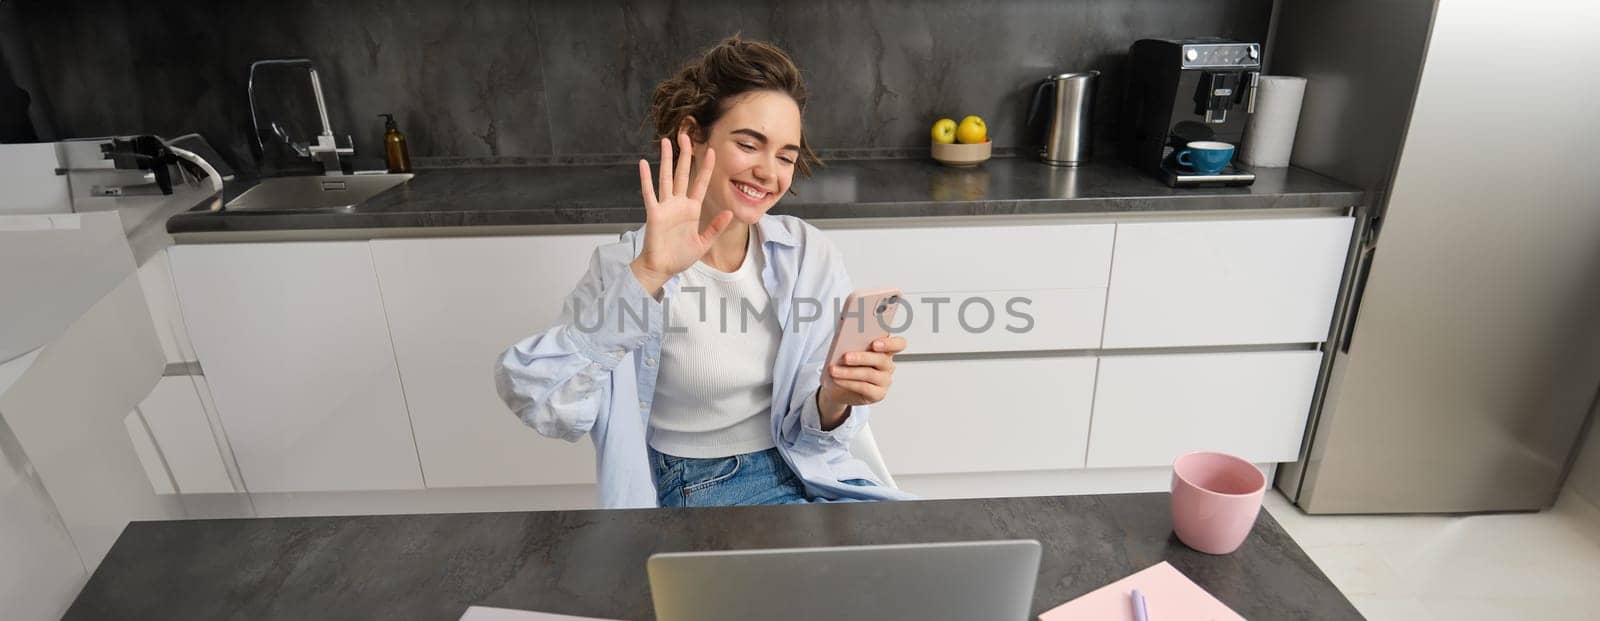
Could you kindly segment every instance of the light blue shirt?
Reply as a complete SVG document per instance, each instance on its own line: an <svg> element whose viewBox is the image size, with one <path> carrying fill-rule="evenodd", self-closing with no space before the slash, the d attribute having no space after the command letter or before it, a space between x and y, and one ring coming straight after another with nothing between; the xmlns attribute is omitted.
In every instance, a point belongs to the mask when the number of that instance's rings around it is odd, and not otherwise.
<svg viewBox="0 0 1600 621"><path fill-rule="evenodd" d="M558 324L514 344L500 358L495 374L499 395L519 418L543 435L575 442L588 434L596 447L600 501L605 508L656 507L657 497L647 449L648 420L655 389L667 308L678 293L678 275L665 282L662 302L652 298L628 268L643 246L643 228L595 250L586 274L568 297ZM869 407L853 406L842 424L832 430L822 431L816 395L836 322L835 310L852 289L840 252L815 227L791 216L764 215L757 223L764 261L761 279L783 332L774 362L771 426L775 446L811 495L832 499L911 499L915 496L884 485L864 462L851 456L848 443L868 419ZM840 481L865 478L878 486L855 486Z"/></svg>

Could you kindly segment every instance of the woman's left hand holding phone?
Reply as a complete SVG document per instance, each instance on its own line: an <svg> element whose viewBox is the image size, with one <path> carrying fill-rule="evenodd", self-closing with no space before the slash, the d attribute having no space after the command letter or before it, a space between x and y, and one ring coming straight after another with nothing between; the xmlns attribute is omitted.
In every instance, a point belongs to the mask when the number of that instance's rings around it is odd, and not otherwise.
<svg viewBox="0 0 1600 621"><path fill-rule="evenodd" d="M731 210L720 213L702 229L700 224L704 199L715 160L714 150L708 145L698 174L691 185L690 178L693 145L686 132L678 134L679 152L676 167L672 160L672 145L669 139L662 138L658 189L654 187L648 162L642 158L639 163L642 196L646 211L645 237L640 255L630 265L631 270L647 292L659 300L663 284L674 275L690 267L708 251L712 243L729 225L733 217Z"/></svg>

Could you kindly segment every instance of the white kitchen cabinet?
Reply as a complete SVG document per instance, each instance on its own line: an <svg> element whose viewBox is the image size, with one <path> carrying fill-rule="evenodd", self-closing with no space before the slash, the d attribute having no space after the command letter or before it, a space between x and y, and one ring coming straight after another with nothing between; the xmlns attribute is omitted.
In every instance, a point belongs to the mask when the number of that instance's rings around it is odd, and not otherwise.
<svg viewBox="0 0 1600 621"><path fill-rule="evenodd" d="M1297 459L1322 353L1315 351L1273 352L1213 353L1109 356L1100 359L1087 464L1091 468L1112 467L1167 466L1180 454L1197 449L1227 452L1257 463L1284 462Z"/></svg>
<svg viewBox="0 0 1600 621"><path fill-rule="evenodd" d="M519 340L550 327L557 319L565 298L584 273L594 248L617 240L615 234L472 238L376 240L372 246L426 483L429 488L593 483L596 479L594 450L588 439L573 443L543 437L522 423L496 395L493 372L499 354Z"/></svg>
<svg viewBox="0 0 1600 621"><path fill-rule="evenodd" d="M1320 342L1326 340L1354 218L1328 217L1217 221L1130 223L1118 224L1106 312L1103 347L1107 348L1195 346Z"/></svg>
<svg viewBox="0 0 1600 621"><path fill-rule="evenodd" d="M1115 224L1038 224L1032 225L849 229L824 230L824 234L840 249L856 288L897 287L906 292L999 291L1071 288L1104 288L1107 283Z"/></svg>
<svg viewBox="0 0 1600 621"><path fill-rule="evenodd" d="M1095 349L1100 342L1106 290L1102 288L1082 288L995 292L906 293L905 303L889 326L907 339L907 354Z"/></svg>
<svg viewBox="0 0 1600 621"><path fill-rule="evenodd" d="M152 391L139 405L138 410L164 465L179 493L231 493L236 491L223 460L222 451L208 421L194 378L187 376L162 377Z"/></svg>
<svg viewBox="0 0 1600 621"><path fill-rule="evenodd" d="M1201 448L1230 451L1259 463L1295 459L1321 354L1313 351L1088 354L1099 348L1222 346L1312 342L1324 339L1350 230L1349 218L1272 218L1259 220L828 229L858 287L899 286L912 306L909 354L934 354L933 359L901 359L889 399L873 408L873 430L890 471L926 482L956 477L1054 477L1047 489L1084 489L1071 481L1162 469L1180 452ZM482 494L528 486L570 491L596 482L593 445L544 438L522 424L495 394L494 365L505 348L552 325L595 248L617 238L611 233L377 240L352 242L188 245L168 250L182 317L215 399L213 419L183 417L175 432L160 412L145 411L130 429L145 455L164 459L160 473L176 492L223 487L214 463L227 464L235 488L267 492L427 489L426 494ZM208 421L216 443L200 468L174 466L168 436L198 439L203 428ZM995 317L988 329L972 333L958 321L963 300L986 300ZM985 323L984 304L972 303L967 325ZM943 297L938 331L932 327L932 297ZM184 484L189 470L206 472L205 484ZM185 349L175 332L168 354ZM1018 296L1031 302L1007 308Z"/></svg>
<svg viewBox="0 0 1600 621"><path fill-rule="evenodd" d="M912 318L899 317L895 323L904 326L910 353L938 353L1090 349L1099 347L1114 230L1113 224L1052 224L1036 225L862 229L839 229L824 231L844 256L855 288L898 287L903 291ZM1012 299L1022 297L1029 301L1008 305ZM958 322L965 305L966 325ZM994 322L982 328L992 310Z"/></svg>
<svg viewBox="0 0 1600 621"><path fill-rule="evenodd" d="M252 492L421 489L422 479L368 242L355 242L181 245L168 250L184 319L246 486Z"/></svg>
<svg viewBox="0 0 1600 621"><path fill-rule="evenodd" d="M1071 469L1083 467L1095 381L1095 358L1088 356L906 361L898 362L889 398L872 408L871 425L887 466L894 475Z"/></svg>

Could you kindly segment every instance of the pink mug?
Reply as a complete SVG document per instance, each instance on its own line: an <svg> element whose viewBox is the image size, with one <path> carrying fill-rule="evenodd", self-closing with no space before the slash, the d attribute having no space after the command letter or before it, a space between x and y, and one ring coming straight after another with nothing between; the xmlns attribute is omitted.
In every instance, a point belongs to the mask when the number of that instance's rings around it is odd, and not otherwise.
<svg viewBox="0 0 1600 621"><path fill-rule="evenodd" d="M1229 554L1241 546L1252 528L1259 512L1266 487L1266 478L1258 468L1244 459L1225 453L1198 451L1181 455L1174 461L1171 494L1171 509L1174 531L1180 540L1193 549L1210 554Z"/></svg>

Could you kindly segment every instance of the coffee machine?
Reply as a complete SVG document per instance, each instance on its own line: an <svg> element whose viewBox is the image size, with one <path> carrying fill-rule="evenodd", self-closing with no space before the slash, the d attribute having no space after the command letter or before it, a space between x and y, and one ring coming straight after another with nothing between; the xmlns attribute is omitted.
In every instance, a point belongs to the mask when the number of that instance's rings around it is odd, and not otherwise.
<svg viewBox="0 0 1600 621"><path fill-rule="evenodd" d="M1253 112L1256 90L1260 75L1261 45L1218 38L1141 39L1130 47L1127 87L1120 140L1123 157L1135 166L1156 176L1172 187L1206 185L1250 185L1256 176L1237 165L1237 157L1220 174L1200 175L1177 163L1175 154L1191 141L1218 141L1240 146L1249 114Z"/></svg>

